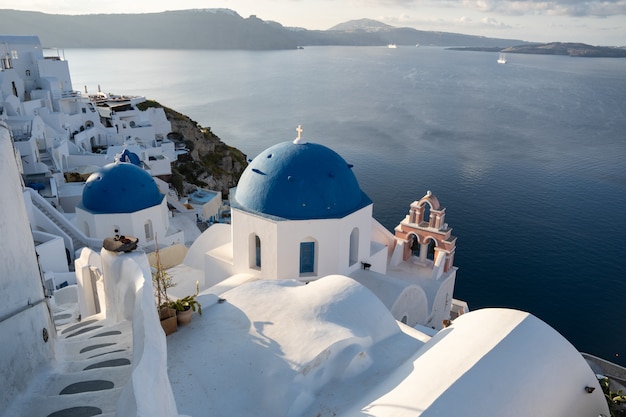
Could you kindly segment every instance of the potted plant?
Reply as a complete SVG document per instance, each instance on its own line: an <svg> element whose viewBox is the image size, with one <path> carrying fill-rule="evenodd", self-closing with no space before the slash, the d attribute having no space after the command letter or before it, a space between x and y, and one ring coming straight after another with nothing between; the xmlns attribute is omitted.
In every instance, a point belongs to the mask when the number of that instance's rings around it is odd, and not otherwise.
<svg viewBox="0 0 626 417"><path fill-rule="evenodd" d="M196 297L199 292L199 283L200 282L196 281L196 293L192 295L185 296L185 297L174 300L168 302L169 307L175 309L177 314L177 319L178 325L185 325L189 323L191 319L193 313L197 310L200 315L202 314L201 304L197 301Z"/></svg>
<svg viewBox="0 0 626 417"><path fill-rule="evenodd" d="M170 305L170 301L167 295L167 289L175 286L172 277L164 269L160 261L158 245L155 235L155 250L156 266L152 273L152 278L156 301L157 309L163 330L167 336L177 330L177 318L176 309Z"/></svg>

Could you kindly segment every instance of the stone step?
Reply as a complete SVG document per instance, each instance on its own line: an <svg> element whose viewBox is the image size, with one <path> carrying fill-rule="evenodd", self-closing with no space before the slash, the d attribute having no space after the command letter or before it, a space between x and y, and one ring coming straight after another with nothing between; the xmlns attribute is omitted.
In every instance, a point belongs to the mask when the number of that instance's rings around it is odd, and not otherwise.
<svg viewBox="0 0 626 417"><path fill-rule="evenodd" d="M113 389L66 395L60 395L44 397L32 398L30 403L26 407L21 415L37 417L81 417L109 415L115 415L117 403L122 390L121 388L115 388Z"/></svg>

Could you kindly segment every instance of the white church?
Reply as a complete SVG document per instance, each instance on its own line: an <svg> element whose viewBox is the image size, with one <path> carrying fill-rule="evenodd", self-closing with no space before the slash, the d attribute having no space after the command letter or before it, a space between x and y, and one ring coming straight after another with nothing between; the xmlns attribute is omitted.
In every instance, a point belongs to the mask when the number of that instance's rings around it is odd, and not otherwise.
<svg viewBox="0 0 626 417"><path fill-rule="evenodd" d="M452 299L457 267L453 266L456 239L445 220L445 209L441 207L436 197L429 192L421 199L412 203L407 217L396 227L395 236L372 217L373 203L361 189L350 165L334 151L322 145L305 141L300 127L297 139L268 148L251 161L230 196L232 219L231 225L219 224L210 227L190 248L184 261L169 271L181 285L172 292L182 296L183 291L189 292L189 282L200 281L200 288L208 288L230 278L257 280L293 280L306 283L334 274L349 276L376 294L397 320L410 326L420 325L440 330L444 321L450 319L451 308L457 315L467 309L466 303Z"/></svg>

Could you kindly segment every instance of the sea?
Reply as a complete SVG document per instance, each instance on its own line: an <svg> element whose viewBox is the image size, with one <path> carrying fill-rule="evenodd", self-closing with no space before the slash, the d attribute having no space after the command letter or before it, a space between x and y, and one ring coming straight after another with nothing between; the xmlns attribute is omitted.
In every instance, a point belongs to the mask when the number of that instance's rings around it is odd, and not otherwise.
<svg viewBox="0 0 626 417"><path fill-rule="evenodd" d="M374 216L390 231L406 216L411 203L431 190L446 209L446 221L458 238L455 264L458 268L455 297L467 301L471 310L489 307L515 308L532 313L566 337L578 349L626 366L626 59L508 54L508 64L497 64L498 53L460 51L430 47L347 47L325 46L283 51L231 51L128 49L65 49L63 55L69 63L74 90L147 96L190 117L251 158L269 146L296 138L296 126L302 125L304 139L331 147L351 164L362 188L374 202Z"/></svg>

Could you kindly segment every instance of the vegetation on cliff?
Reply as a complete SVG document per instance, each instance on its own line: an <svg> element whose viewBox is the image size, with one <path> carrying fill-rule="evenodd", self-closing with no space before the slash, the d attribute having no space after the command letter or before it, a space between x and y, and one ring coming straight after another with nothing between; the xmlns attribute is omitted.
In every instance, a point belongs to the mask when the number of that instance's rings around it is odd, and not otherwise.
<svg viewBox="0 0 626 417"><path fill-rule="evenodd" d="M141 110L153 107L163 108L166 116L173 129L167 138L178 144L184 144L188 150L187 154L179 155L178 160L172 164L172 176L168 179L170 183L180 196L186 195L195 190L198 186L221 192L226 199L229 189L236 185L247 164L245 155L239 150L226 144L207 127L203 127L188 117L153 100L148 100L136 106Z"/></svg>

